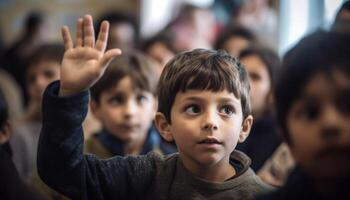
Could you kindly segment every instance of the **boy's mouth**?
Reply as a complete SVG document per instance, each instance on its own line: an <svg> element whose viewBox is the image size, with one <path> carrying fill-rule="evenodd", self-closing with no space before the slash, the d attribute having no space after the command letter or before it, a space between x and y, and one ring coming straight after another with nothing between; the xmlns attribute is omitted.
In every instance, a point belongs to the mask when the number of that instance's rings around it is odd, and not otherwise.
<svg viewBox="0 0 350 200"><path fill-rule="evenodd" d="M198 143L201 144L222 144L222 142L221 142L215 138L206 138L202 140Z"/></svg>

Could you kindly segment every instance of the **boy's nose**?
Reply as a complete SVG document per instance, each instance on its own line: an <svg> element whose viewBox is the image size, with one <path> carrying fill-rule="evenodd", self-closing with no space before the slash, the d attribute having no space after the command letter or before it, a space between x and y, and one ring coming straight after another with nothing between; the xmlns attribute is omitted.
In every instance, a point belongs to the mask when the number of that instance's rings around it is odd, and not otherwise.
<svg viewBox="0 0 350 200"><path fill-rule="evenodd" d="M219 129L218 118L217 113L214 111L208 111L204 116L204 117L202 125L202 130L207 131L215 131Z"/></svg>
<svg viewBox="0 0 350 200"><path fill-rule="evenodd" d="M124 114L126 117L130 117L135 115L136 113L137 115L137 105L135 101L131 100L129 100L125 106L125 112Z"/></svg>

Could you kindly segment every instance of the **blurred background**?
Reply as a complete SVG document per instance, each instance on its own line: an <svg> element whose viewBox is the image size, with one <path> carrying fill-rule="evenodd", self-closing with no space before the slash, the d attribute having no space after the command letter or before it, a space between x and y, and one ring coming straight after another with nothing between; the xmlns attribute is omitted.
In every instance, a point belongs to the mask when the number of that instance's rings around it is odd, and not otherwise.
<svg viewBox="0 0 350 200"><path fill-rule="evenodd" d="M23 34L23 28L27 16L33 12L42 12L45 16L45 39L50 40L60 40L60 27L65 24L69 26L74 30L75 21L78 17L88 13L93 15L95 19L107 12L114 11L121 11L129 14L135 17L140 32L140 38L144 39L152 37L159 32L176 19L186 21L193 21L199 32L208 37L209 42L213 42L216 35L228 24L236 20L243 24L248 28L258 33L261 38L270 46L282 54L301 37L305 34L318 28L328 28L332 22L337 10L344 0L52 0L48 1L42 0L0 0L0 16L1 38L3 47L7 47ZM181 10L186 3L201 8L208 9L208 13L202 12L192 19L183 12L189 12ZM179 34L185 35L185 32Z"/></svg>

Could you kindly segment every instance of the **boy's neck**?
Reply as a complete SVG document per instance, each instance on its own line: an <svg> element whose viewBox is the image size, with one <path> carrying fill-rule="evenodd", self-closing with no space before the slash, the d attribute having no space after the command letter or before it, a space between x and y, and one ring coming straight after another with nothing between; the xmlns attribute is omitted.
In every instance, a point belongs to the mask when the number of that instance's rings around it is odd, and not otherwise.
<svg viewBox="0 0 350 200"><path fill-rule="evenodd" d="M217 163L219 164L209 166L205 166L198 163L191 162L187 162L181 159L181 155L180 158L182 162L184 167L193 175L197 178L207 181L212 182L216 182L221 183L219 182L224 182L236 175L236 171L234 167L229 163L229 159L227 159L227 162Z"/></svg>

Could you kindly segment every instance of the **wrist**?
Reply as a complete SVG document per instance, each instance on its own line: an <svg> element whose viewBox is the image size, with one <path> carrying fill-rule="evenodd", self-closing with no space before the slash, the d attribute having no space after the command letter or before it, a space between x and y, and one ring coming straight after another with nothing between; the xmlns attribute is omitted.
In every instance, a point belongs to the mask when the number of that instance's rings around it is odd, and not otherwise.
<svg viewBox="0 0 350 200"><path fill-rule="evenodd" d="M60 97L71 96L76 94L79 93L71 90L68 90L64 88L60 87L59 90L59 94L58 94Z"/></svg>

